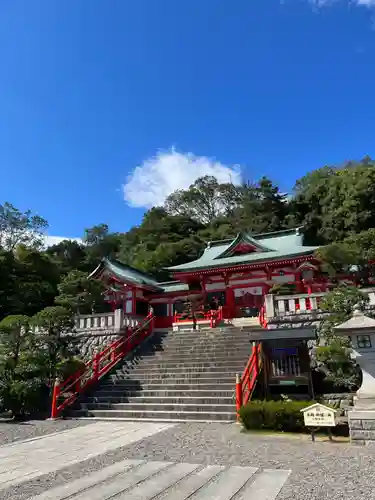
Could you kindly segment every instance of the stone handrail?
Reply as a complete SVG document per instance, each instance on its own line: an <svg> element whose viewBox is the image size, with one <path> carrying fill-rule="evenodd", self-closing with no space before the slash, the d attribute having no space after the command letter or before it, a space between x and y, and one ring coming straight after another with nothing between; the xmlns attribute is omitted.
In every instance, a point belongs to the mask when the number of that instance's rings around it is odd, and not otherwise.
<svg viewBox="0 0 375 500"><path fill-rule="evenodd" d="M108 313L98 313L85 315L81 315L77 316L75 322L77 331L88 330L106 330L114 328L115 320L115 312L110 312Z"/></svg>
<svg viewBox="0 0 375 500"><path fill-rule="evenodd" d="M325 296L327 292L317 292L309 294L299 294L281 295L269 294L265 296L265 317L269 318L307 314L318 313L320 312L319 305L320 300ZM375 308L375 288L364 288L359 290L369 296L369 308Z"/></svg>
<svg viewBox="0 0 375 500"><path fill-rule="evenodd" d="M98 332L118 332L127 327L134 328L138 326L145 318L141 316L129 315L125 314L123 310L117 309L116 311L107 313L100 313L81 315L77 316L75 320L76 326L76 331L79 333L95 331Z"/></svg>

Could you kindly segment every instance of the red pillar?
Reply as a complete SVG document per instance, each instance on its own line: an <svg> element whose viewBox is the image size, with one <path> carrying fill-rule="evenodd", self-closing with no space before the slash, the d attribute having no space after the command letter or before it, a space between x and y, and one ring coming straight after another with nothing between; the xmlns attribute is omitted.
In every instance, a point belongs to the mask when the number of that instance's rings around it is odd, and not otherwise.
<svg viewBox="0 0 375 500"><path fill-rule="evenodd" d="M233 289L228 285L227 284L225 293L226 297L226 304L228 312L230 317L234 317L235 315L235 298Z"/></svg>
<svg viewBox="0 0 375 500"><path fill-rule="evenodd" d="M135 315L136 313L136 289L134 288L132 288L132 314Z"/></svg>
<svg viewBox="0 0 375 500"><path fill-rule="evenodd" d="M242 406L242 385L241 378L239 374L237 374L236 377L236 405L237 419L239 422L240 418L239 412Z"/></svg>

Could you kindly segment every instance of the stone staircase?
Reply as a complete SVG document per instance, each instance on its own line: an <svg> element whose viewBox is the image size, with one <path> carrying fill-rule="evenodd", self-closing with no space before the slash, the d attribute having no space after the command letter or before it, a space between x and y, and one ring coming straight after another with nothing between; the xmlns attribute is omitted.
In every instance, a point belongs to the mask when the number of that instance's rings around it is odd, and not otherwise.
<svg viewBox="0 0 375 500"><path fill-rule="evenodd" d="M251 353L252 347L248 333L233 327L192 332L174 332L156 333L130 357L101 382L99 388L82 398L70 413L73 416L82 416L106 419L186 421L232 421L236 419L235 402L234 398L236 373L242 373Z"/></svg>

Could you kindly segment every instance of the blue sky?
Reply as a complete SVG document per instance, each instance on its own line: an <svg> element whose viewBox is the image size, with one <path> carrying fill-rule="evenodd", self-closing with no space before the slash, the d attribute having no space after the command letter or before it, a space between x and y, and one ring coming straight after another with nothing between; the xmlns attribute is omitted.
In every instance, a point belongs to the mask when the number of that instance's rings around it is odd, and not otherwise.
<svg viewBox="0 0 375 500"><path fill-rule="evenodd" d="M21 209L29 208L49 219L50 235L81 236L84 228L105 221L112 230L124 231L140 221L143 211L152 204L161 202L170 191L188 186L199 174L214 173L222 180L256 179L263 175L271 176L285 190L290 190L296 178L323 165L375 154L375 63L375 0L330 1L278 0L3 0L0 4L0 202L9 201Z"/></svg>

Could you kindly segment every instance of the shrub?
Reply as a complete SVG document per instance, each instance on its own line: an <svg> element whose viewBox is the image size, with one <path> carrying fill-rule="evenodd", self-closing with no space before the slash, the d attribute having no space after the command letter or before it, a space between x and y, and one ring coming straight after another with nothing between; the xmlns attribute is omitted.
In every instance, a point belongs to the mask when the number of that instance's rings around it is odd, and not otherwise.
<svg viewBox="0 0 375 500"><path fill-rule="evenodd" d="M270 430L290 432L300 432L305 430L303 414L301 412L302 409L314 404L314 402L301 401L252 401L240 409L240 418L245 429L250 430Z"/></svg>
<svg viewBox="0 0 375 500"><path fill-rule="evenodd" d="M64 359L59 363L57 365L57 371L58 375L63 379L61 380L66 380L72 375L80 371L84 372L85 368L85 362L77 357L73 357L71 358Z"/></svg>
<svg viewBox="0 0 375 500"><path fill-rule="evenodd" d="M354 359L352 359L350 354L351 350L335 342L325 346L319 346L316 350L317 371L321 372L324 376L323 386L324 392L355 391L360 387L362 380L362 372Z"/></svg>

